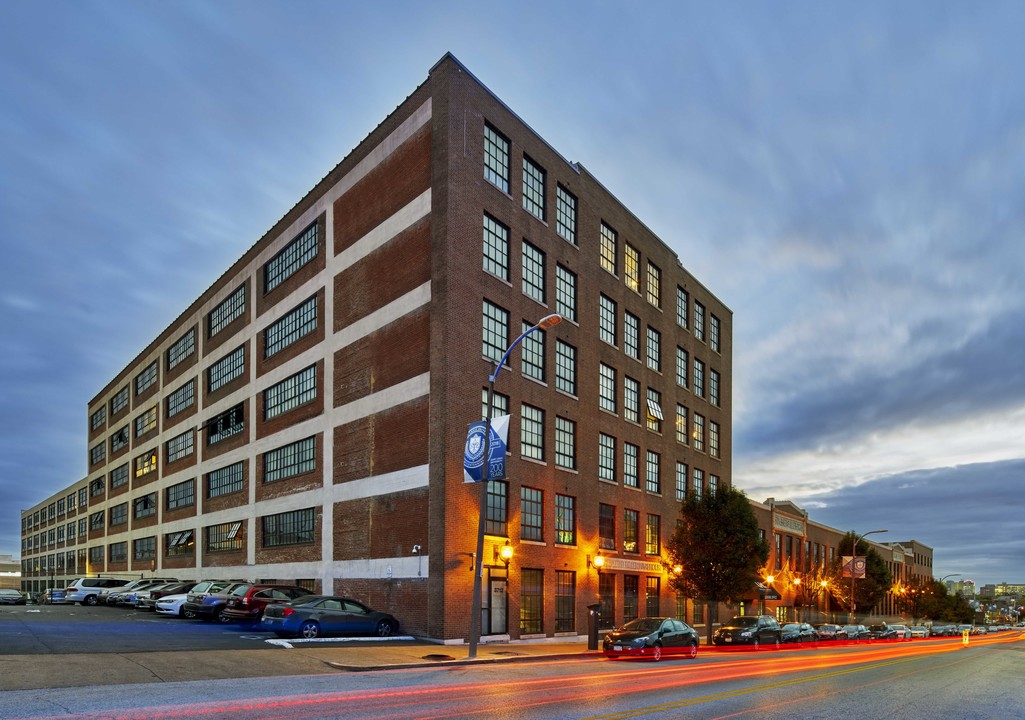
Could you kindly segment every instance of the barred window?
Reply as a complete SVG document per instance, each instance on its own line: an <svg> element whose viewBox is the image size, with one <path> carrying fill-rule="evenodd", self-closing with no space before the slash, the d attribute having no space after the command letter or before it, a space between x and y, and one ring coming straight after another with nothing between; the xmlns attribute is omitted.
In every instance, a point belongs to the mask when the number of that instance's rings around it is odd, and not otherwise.
<svg viewBox="0 0 1025 720"><path fill-rule="evenodd" d="M167 399L167 417L171 417L185 410L193 405L195 401L195 380L190 380L182 386L169 395Z"/></svg>
<svg viewBox="0 0 1025 720"><path fill-rule="evenodd" d="M646 453L646 483L645 488L648 493L661 494L661 484L660 457L658 453L648 450Z"/></svg>
<svg viewBox="0 0 1025 720"><path fill-rule="evenodd" d="M720 457L720 428L719 424L711 420L708 424L708 452L711 457Z"/></svg>
<svg viewBox="0 0 1025 720"><path fill-rule="evenodd" d="M566 319L572 322L577 322L577 304L576 300L577 280L576 274L561 265L556 266L556 311Z"/></svg>
<svg viewBox="0 0 1025 720"><path fill-rule="evenodd" d="M147 452L139 456L134 459L134 465L135 477L141 477L157 470L157 449L152 449Z"/></svg>
<svg viewBox="0 0 1025 720"><path fill-rule="evenodd" d="M647 366L651 369L661 373L661 333L653 327L647 326Z"/></svg>
<svg viewBox="0 0 1025 720"><path fill-rule="evenodd" d="M648 514L646 518L646 543L645 554L650 555L658 555L661 553L660 532L660 516L652 514Z"/></svg>
<svg viewBox="0 0 1025 720"><path fill-rule="evenodd" d="M207 380L208 392L214 392L228 383L244 374L245 370L245 345L239 347L210 366L207 371Z"/></svg>
<svg viewBox="0 0 1025 720"><path fill-rule="evenodd" d="M237 435L245 430L245 421L244 404L241 403L221 413L208 422L205 427L207 431L207 445L212 445L225 439Z"/></svg>
<svg viewBox="0 0 1025 720"><path fill-rule="evenodd" d="M556 345L556 389L573 396L577 395L577 383L576 379L577 363L577 353L576 348L557 338Z"/></svg>
<svg viewBox="0 0 1025 720"><path fill-rule="evenodd" d="M680 404L676 404L676 441L685 445L689 444L688 421L688 409Z"/></svg>
<svg viewBox="0 0 1025 720"><path fill-rule="evenodd" d="M678 286L677 289L676 316L676 320L678 325L684 328L688 327L689 294L682 288Z"/></svg>
<svg viewBox="0 0 1025 720"><path fill-rule="evenodd" d="M617 256L618 252L617 248L618 240L616 231L603 222L600 226L600 242L599 246L600 258L600 266L607 271L614 275L618 274Z"/></svg>
<svg viewBox="0 0 1025 720"><path fill-rule="evenodd" d="M555 541L557 544L576 545L576 531L575 498L570 496L556 494L556 525L555 529L556 535Z"/></svg>
<svg viewBox="0 0 1025 720"><path fill-rule="evenodd" d="M136 438L156 429L158 418L158 410L156 405L143 412L143 413L134 420L134 433Z"/></svg>
<svg viewBox="0 0 1025 720"><path fill-rule="evenodd" d="M129 388L126 386L116 393L112 398L110 402L110 413L112 416L116 415L127 407L129 402Z"/></svg>
<svg viewBox="0 0 1025 720"><path fill-rule="evenodd" d="M616 481L616 464L615 460L616 452L616 441L615 437L599 432L598 473L599 479L614 482Z"/></svg>
<svg viewBox="0 0 1025 720"><path fill-rule="evenodd" d="M193 546L193 530L184 531L165 534L165 555L168 557L181 556L191 554Z"/></svg>
<svg viewBox="0 0 1025 720"><path fill-rule="evenodd" d="M640 255L639 251L628 243L624 243L624 280L627 287L635 292L639 292L639 275Z"/></svg>
<svg viewBox="0 0 1025 720"><path fill-rule="evenodd" d="M263 482L268 483L313 471L316 467L316 437L309 437L265 453L263 457Z"/></svg>
<svg viewBox="0 0 1025 720"><path fill-rule="evenodd" d="M190 479L171 486L167 488L165 498L166 509L171 510L194 505L195 501L195 479Z"/></svg>
<svg viewBox="0 0 1025 720"><path fill-rule="evenodd" d="M555 610L555 632L572 632L576 630L575 617L575 571L557 570L556 575Z"/></svg>
<svg viewBox="0 0 1025 720"><path fill-rule="evenodd" d="M508 261L509 247L509 232L507 227L489 215L484 213L483 220L483 269L505 281L509 281L509 265Z"/></svg>
<svg viewBox="0 0 1025 720"><path fill-rule="evenodd" d="M626 355L635 359L639 359L639 321L638 317L629 312L624 312L623 350Z"/></svg>
<svg viewBox="0 0 1025 720"><path fill-rule="evenodd" d="M240 461L231 465L218 469L207 474L206 479L207 490L206 496L210 498L238 492L244 489L244 463Z"/></svg>
<svg viewBox="0 0 1025 720"><path fill-rule="evenodd" d="M105 514L103 510L91 513L89 519L89 527L90 531L100 530L104 527L105 518L104 517Z"/></svg>
<svg viewBox="0 0 1025 720"><path fill-rule="evenodd" d="M138 561L142 561L155 559L156 555L155 544L156 539L153 535L145 538L141 538L133 541L133 560Z"/></svg>
<svg viewBox="0 0 1025 720"><path fill-rule="evenodd" d="M544 410L523 403L521 410L521 453L523 457L544 461Z"/></svg>
<svg viewBox="0 0 1025 720"><path fill-rule="evenodd" d="M625 508L624 512L623 535L623 551L630 553L639 553L639 511Z"/></svg>
<svg viewBox="0 0 1025 720"><path fill-rule="evenodd" d="M522 195L523 208L541 220L546 220L546 171L525 154L523 160Z"/></svg>
<svg viewBox="0 0 1025 720"><path fill-rule="evenodd" d="M524 375L539 381L545 382L545 356L546 334L544 330L538 330L525 336L521 344L521 369ZM525 332L534 326L525 320L522 324L522 330Z"/></svg>
<svg viewBox="0 0 1025 720"><path fill-rule="evenodd" d="M265 329L264 344L264 357L268 358L317 329L318 319L318 300L316 294Z"/></svg>
<svg viewBox="0 0 1025 720"><path fill-rule="evenodd" d="M167 462L171 463L193 454L194 453L195 437L194 431L191 429L167 441L165 445L165 450Z"/></svg>
<svg viewBox="0 0 1025 720"><path fill-rule="evenodd" d="M310 261L317 256L319 250L318 235L318 223L314 222L291 241L283 249L266 263L264 275L264 293L266 294L279 285Z"/></svg>
<svg viewBox="0 0 1025 720"><path fill-rule="evenodd" d="M155 492L138 498L133 501L133 516L136 520L155 515L157 506L157 496Z"/></svg>
<svg viewBox="0 0 1025 720"><path fill-rule="evenodd" d="M310 508L261 517L262 525L263 547L272 547L302 544L309 544L315 542L315 513L314 508Z"/></svg>
<svg viewBox="0 0 1025 720"><path fill-rule="evenodd" d="M128 464L126 463L111 471L109 475L109 485L112 490L127 484L129 477Z"/></svg>
<svg viewBox="0 0 1025 720"><path fill-rule="evenodd" d="M127 424L113 434L110 439L111 449L111 453L115 453L125 447L129 444L128 428Z"/></svg>
<svg viewBox="0 0 1025 720"><path fill-rule="evenodd" d="M688 384L688 353L682 347L676 346L676 381L677 385L687 388Z"/></svg>
<svg viewBox="0 0 1025 720"><path fill-rule="evenodd" d="M484 178L506 193L510 192L509 152L510 146L509 141L490 124L485 123L484 132Z"/></svg>
<svg viewBox="0 0 1025 720"><path fill-rule="evenodd" d="M704 362L696 358L694 360L693 376L692 380L693 384L693 390L694 394L700 397L704 397L704 376L705 366Z"/></svg>
<svg viewBox="0 0 1025 720"><path fill-rule="evenodd" d="M709 401L712 405L717 407L720 406L720 373L715 370L709 370Z"/></svg>
<svg viewBox="0 0 1025 720"><path fill-rule="evenodd" d="M486 502L485 533L493 535L508 536L507 524L508 512L508 483L500 480L489 480L487 485Z"/></svg>
<svg viewBox="0 0 1025 720"><path fill-rule="evenodd" d="M312 365L270 387L264 391L264 417L269 420L316 398L317 394L317 387L316 366Z"/></svg>
<svg viewBox="0 0 1025 720"><path fill-rule="evenodd" d="M134 381L135 389L135 394L139 395L151 387L156 383L158 374L158 362L155 360L136 376Z"/></svg>
<svg viewBox="0 0 1025 720"><path fill-rule="evenodd" d="M716 352L721 352L721 347L720 340L721 326L719 318L713 314L711 314L709 320L709 345L712 350Z"/></svg>
<svg viewBox="0 0 1025 720"><path fill-rule="evenodd" d="M521 508L520 517L521 521L520 536L521 540L543 541L543 490L527 487L521 487Z"/></svg>
<svg viewBox="0 0 1025 720"><path fill-rule="evenodd" d="M687 496L688 466L685 463L677 462L676 465L676 500L681 501L685 500Z"/></svg>
<svg viewBox="0 0 1025 720"><path fill-rule="evenodd" d="M613 413L617 413L616 396L616 369L603 363L599 363L599 407Z"/></svg>
<svg viewBox="0 0 1025 720"><path fill-rule="evenodd" d="M694 322L693 333L695 338L702 341L705 339L705 308L701 303L695 302L694 305Z"/></svg>
<svg viewBox="0 0 1025 720"><path fill-rule="evenodd" d="M193 354L196 348L196 333L195 328L192 328L170 346L166 355L167 369L170 370L174 368Z"/></svg>
<svg viewBox="0 0 1025 720"><path fill-rule="evenodd" d="M482 353L485 358L500 362L508 346L509 320L509 312L484 299L483 304L483 338Z"/></svg>
<svg viewBox="0 0 1025 720"><path fill-rule="evenodd" d="M615 550L616 522L616 510L614 506L602 503L599 503L599 549Z"/></svg>
<svg viewBox="0 0 1025 720"><path fill-rule="evenodd" d="M661 269L649 261L647 265L647 275L646 292L647 302L657 308L661 308Z"/></svg>
<svg viewBox="0 0 1025 720"><path fill-rule="evenodd" d="M233 321L243 315L245 311L246 295L246 287L244 283L227 298L212 310L208 317L208 336L212 337Z"/></svg>
<svg viewBox="0 0 1025 720"><path fill-rule="evenodd" d="M568 469L576 469L575 444L575 433L576 423L569 419L557 416L555 426L555 462L556 466Z"/></svg>
<svg viewBox="0 0 1025 720"><path fill-rule="evenodd" d="M90 464L93 465L103 462L106 457L106 443L102 441L90 449Z"/></svg>
<svg viewBox="0 0 1025 720"><path fill-rule="evenodd" d="M522 292L541 303L545 302L546 285L545 264L545 253L529 242L523 241L522 246Z"/></svg>
<svg viewBox="0 0 1025 720"><path fill-rule="evenodd" d="M206 540L205 549L210 552L245 550L245 542L243 524L242 520L209 526L205 530Z"/></svg>
<svg viewBox="0 0 1025 720"><path fill-rule="evenodd" d="M109 544L109 554L111 562L127 562L127 541Z"/></svg>
<svg viewBox="0 0 1025 720"><path fill-rule="evenodd" d="M95 430L103 426L106 421L106 406L102 406L91 414L90 419L90 429Z"/></svg>
<svg viewBox="0 0 1025 720"><path fill-rule="evenodd" d="M544 633L543 617L544 599L543 589L544 585L544 573L543 569L527 568L522 568L520 575L520 635Z"/></svg>
<svg viewBox="0 0 1025 720"><path fill-rule="evenodd" d="M611 345L615 346L617 341L616 320L616 315L617 309L615 301L601 293L599 300L599 336L601 340Z"/></svg>
<svg viewBox="0 0 1025 720"><path fill-rule="evenodd" d="M664 417L661 408L661 392L649 387L647 390L647 428L655 432L661 433Z"/></svg>
<svg viewBox="0 0 1025 720"><path fill-rule="evenodd" d="M639 386L639 382L625 375L624 380L624 419L634 423L639 423L640 419Z"/></svg>
<svg viewBox="0 0 1025 720"><path fill-rule="evenodd" d="M625 487L639 488L639 447L631 443L624 442L623 465L623 475L624 479L623 483Z"/></svg>
<svg viewBox="0 0 1025 720"><path fill-rule="evenodd" d="M556 229L558 234L566 240L573 244L577 244L576 230L577 222L577 198L562 186L557 184L557 208Z"/></svg>

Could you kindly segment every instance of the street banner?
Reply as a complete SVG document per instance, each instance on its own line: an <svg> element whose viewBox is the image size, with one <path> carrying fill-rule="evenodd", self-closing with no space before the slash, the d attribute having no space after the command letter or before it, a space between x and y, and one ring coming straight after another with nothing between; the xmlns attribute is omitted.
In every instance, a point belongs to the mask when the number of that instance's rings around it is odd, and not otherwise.
<svg viewBox="0 0 1025 720"><path fill-rule="evenodd" d="M484 461L486 421L479 421L469 425L464 454L464 482L473 483L480 482L483 478L483 465ZM506 475L506 452L510 415L504 415L491 419L490 456L488 467L488 480L504 479Z"/></svg>
<svg viewBox="0 0 1025 720"><path fill-rule="evenodd" d="M855 579L864 579L866 576L866 569L867 565L865 556L842 556L842 577L852 577L852 572Z"/></svg>

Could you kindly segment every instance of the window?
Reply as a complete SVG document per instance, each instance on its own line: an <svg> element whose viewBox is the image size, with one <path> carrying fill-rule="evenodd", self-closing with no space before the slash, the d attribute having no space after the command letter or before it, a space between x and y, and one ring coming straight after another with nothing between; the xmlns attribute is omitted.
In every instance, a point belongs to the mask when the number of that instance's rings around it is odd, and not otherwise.
<svg viewBox="0 0 1025 720"><path fill-rule="evenodd" d="M136 418L134 422L134 431L136 439L156 429L157 425L158 415L157 406L153 406Z"/></svg>
<svg viewBox="0 0 1025 720"><path fill-rule="evenodd" d="M111 453L115 453L128 445L129 441L128 430L128 426L126 425L113 434L110 439L111 449Z"/></svg>
<svg viewBox="0 0 1025 720"><path fill-rule="evenodd" d="M101 544L100 546L90 547L88 552L89 554L89 565L95 570L104 568L104 548Z"/></svg>
<svg viewBox="0 0 1025 720"><path fill-rule="evenodd" d="M610 298L601 293L599 300L599 336L601 340L611 345L615 346L617 341L616 320L616 303Z"/></svg>
<svg viewBox="0 0 1025 720"><path fill-rule="evenodd" d="M507 522L508 518L508 483L500 480L488 480L486 498L487 502L485 524L485 532L491 535L508 536Z"/></svg>
<svg viewBox="0 0 1025 720"><path fill-rule="evenodd" d="M190 380L182 386L169 395L166 401L167 405L167 417L171 417L185 410L193 405L195 401L195 380Z"/></svg>
<svg viewBox="0 0 1025 720"><path fill-rule="evenodd" d="M711 314L709 320L709 345L712 350L716 352L721 352L721 347L720 337L721 331L721 324L719 318L713 314Z"/></svg>
<svg viewBox="0 0 1025 720"><path fill-rule="evenodd" d="M639 293L639 277L640 253L628 243L624 243L624 278L626 286L635 292Z"/></svg>
<svg viewBox="0 0 1025 720"><path fill-rule="evenodd" d="M555 541L557 544L572 545L576 544L575 498L570 496L556 494L556 537Z"/></svg>
<svg viewBox="0 0 1025 720"><path fill-rule="evenodd" d="M546 280L545 275L545 254L535 246L525 240L522 244L522 293L541 303L545 303Z"/></svg>
<svg viewBox="0 0 1025 720"><path fill-rule="evenodd" d="M76 497L75 493L72 493L67 496L67 508L68 512L74 511L77 507L76 502Z"/></svg>
<svg viewBox="0 0 1025 720"><path fill-rule="evenodd" d="M624 599L623 603L624 621L625 622L638 618L639 590L639 580L637 575L626 575L624 578Z"/></svg>
<svg viewBox="0 0 1025 720"><path fill-rule="evenodd" d="M229 551L236 551L245 549L244 530L242 520L210 526L205 529L206 541L205 549L210 552Z"/></svg>
<svg viewBox="0 0 1025 720"><path fill-rule="evenodd" d="M509 315L507 311L484 299L483 304L483 342L482 353L484 358L493 360L497 363L501 361L508 346Z"/></svg>
<svg viewBox="0 0 1025 720"><path fill-rule="evenodd" d="M577 218L577 198L561 185L557 185L557 206L556 229L558 234L566 240L575 245L577 244L576 234Z"/></svg>
<svg viewBox="0 0 1025 720"><path fill-rule="evenodd" d="M520 517L521 521L520 534L521 540L543 541L543 490L527 487L521 487L521 508Z"/></svg>
<svg viewBox="0 0 1025 720"><path fill-rule="evenodd" d="M569 419L557 416L555 426L555 465L567 469L576 469L575 454L575 431L576 423Z"/></svg>
<svg viewBox="0 0 1025 720"><path fill-rule="evenodd" d="M221 413L206 423L205 428L207 432L207 445L213 445L220 441L243 432L245 428L244 405L241 403Z"/></svg>
<svg viewBox="0 0 1025 720"><path fill-rule="evenodd" d="M109 553L111 562L127 562L127 541L123 542L120 542L109 544Z"/></svg>
<svg viewBox="0 0 1025 720"><path fill-rule="evenodd" d="M65 498L61 498L57 500L56 507L56 515L59 516L66 514L66 502Z"/></svg>
<svg viewBox="0 0 1025 720"><path fill-rule="evenodd" d="M638 510L624 509L623 546L623 551L629 553L639 553L639 514Z"/></svg>
<svg viewBox="0 0 1025 720"><path fill-rule="evenodd" d="M138 498L133 501L133 517L136 519L141 519L155 515L157 506L157 497L155 492Z"/></svg>
<svg viewBox="0 0 1025 720"><path fill-rule="evenodd" d="M128 407L129 399L129 388L126 386L116 393L110 401L110 412L111 416L117 415L120 412Z"/></svg>
<svg viewBox="0 0 1025 720"><path fill-rule="evenodd" d="M207 474L206 479L207 490L206 496L211 498L241 491L245 488L244 463L240 461L231 465L218 469Z"/></svg>
<svg viewBox="0 0 1025 720"><path fill-rule="evenodd" d="M659 331L649 326L647 328L647 366L651 369L661 373L661 335Z"/></svg>
<svg viewBox="0 0 1025 720"><path fill-rule="evenodd" d="M646 453L646 481L645 488L648 493L661 494L660 461L660 457L658 453L648 450Z"/></svg>
<svg viewBox="0 0 1025 720"><path fill-rule="evenodd" d="M661 392L649 387L647 390L647 428L655 432L661 433L664 417L661 408Z"/></svg>
<svg viewBox="0 0 1025 720"><path fill-rule="evenodd" d="M692 477L692 494L695 499L701 499L704 487L704 471L694 467Z"/></svg>
<svg viewBox="0 0 1025 720"><path fill-rule="evenodd" d="M263 482L268 483L313 471L316 467L316 437L310 437L265 453L263 457Z"/></svg>
<svg viewBox="0 0 1025 720"><path fill-rule="evenodd" d="M187 531L171 533L164 536L166 545L165 555L169 557L187 555L192 553L193 539L193 530L185 530Z"/></svg>
<svg viewBox="0 0 1025 720"><path fill-rule="evenodd" d="M576 370L577 364L577 353L576 348L557 338L556 347L556 378L555 383L556 389L573 396L577 396Z"/></svg>
<svg viewBox="0 0 1025 720"><path fill-rule="evenodd" d="M688 354L682 347L676 346L676 383L681 387L687 388L688 384Z"/></svg>
<svg viewBox="0 0 1025 720"><path fill-rule="evenodd" d="M717 407L720 406L720 374L718 371L710 369L709 372L709 401L712 405Z"/></svg>
<svg viewBox="0 0 1025 720"><path fill-rule="evenodd" d="M599 503L599 549L615 550L615 535L616 529L615 512L615 506Z"/></svg>
<svg viewBox="0 0 1025 720"><path fill-rule="evenodd" d="M243 315L245 311L246 291L246 286L243 284L211 311L208 317L208 337L212 337L233 321Z"/></svg>
<svg viewBox="0 0 1025 720"><path fill-rule="evenodd" d="M314 507L262 517L263 547L273 547L302 544L309 544L315 542L315 514Z"/></svg>
<svg viewBox="0 0 1025 720"><path fill-rule="evenodd" d="M318 235L319 230L318 223L315 222L304 230L278 253L266 263L264 275L264 294L268 293L317 256L319 250Z"/></svg>
<svg viewBox="0 0 1025 720"><path fill-rule="evenodd" d="M639 360L639 321L638 317L628 312L624 312L624 319L623 344L624 353L630 357Z"/></svg>
<svg viewBox="0 0 1025 720"><path fill-rule="evenodd" d="M631 443L624 442L624 459L623 463L624 483L625 487L639 488L639 447Z"/></svg>
<svg viewBox="0 0 1025 720"><path fill-rule="evenodd" d="M555 618L555 632L575 632L575 572L556 570Z"/></svg>
<svg viewBox="0 0 1025 720"><path fill-rule="evenodd" d="M189 480L173 485L167 488L165 497L166 509L171 510L194 505L195 499L195 479L189 479Z"/></svg>
<svg viewBox="0 0 1025 720"><path fill-rule="evenodd" d="M106 406L101 407L91 414L90 419L90 429L95 430L103 426L106 421Z"/></svg>
<svg viewBox="0 0 1025 720"><path fill-rule="evenodd" d="M135 390L135 394L139 395L151 387L157 382L158 370L158 366L157 361L154 361L137 375L134 380Z"/></svg>
<svg viewBox="0 0 1025 720"><path fill-rule="evenodd" d="M625 375L624 380L624 419L634 423L639 423L639 383L635 380Z"/></svg>
<svg viewBox="0 0 1025 720"><path fill-rule="evenodd" d="M110 516L109 523L111 527L119 525L126 524L128 520L128 503L121 503L110 508Z"/></svg>
<svg viewBox="0 0 1025 720"><path fill-rule="evenodd" d="M696 339L703 341L705 337L705 308L701 303L695 302L694 305L694 321L693 334Z"/></svg>
<svg viewBox="0 0 1025 720"><path fill-rule="evenodd" d="M710 456L715 457L720 457L720 428L719 424L711 420L708 424L708 451Z"/></svg>
<svg viewBox="0 0 1025 720"><path fill-rule="evenodd" d="M694 450L704 452L705 434L705 417L695 413L693 416L693 429L692 434Z"/></svg>
<svg viewBox="0 0 1025 720"><path fill-rule="evenodd" d="M647 265L647 279L646 292L647 302L657 308L661 308L661 269L649 261Z"/></svg>
<svg viewBox="0 0 1025 720"><path fill-rule="evenodd" d="M686 407L680 404L676 404L676 441L685 445L689 444L688 421L688 411Z"/></svg>
<svg viewBox="0 0 1025 720"><path fill-rule="evenodd" d="M546 201L545 197L546 181L546 171L525 154L523 160L522 199L523 208L542 221L546 220Z"/></svg>
<svg viewBox="0 0 1025 720"><path fill-rule="evenodd" d="M689 295L682 287L677 287L677 297L676 320L678 325L684 328L688 328L688 317Z"/></svg>
<svg viewBox="0 0 1025 720"><path fill-rule="evenodd" d="M316 294L266 328L264 336L264 357L268 358L312 332L318 327L318 300Z"/></svg>
<svg viewBox="0 0 1025 720"><path fill-rule="evenodd" d="M167 369L171 370L184 361L194 353L196 348L196 336L195 327L189 330L170 347L167 351L166 357Z"/></svg>
<svg viewBox="0 0 1025 720"><path fill-rule="evenodd" d="M700 397L704 397L704 386L705 366L704 362L696 358L694 360L693 379L692 377L694 394Z"/></svg>
<svg viewBox="0 0 1025 720"><path fill-rule="evenodd" d="M544 600L543 596L544 578L544 573L543 569L523 568L520 575L520 635L544 633L543 618L543 612Z"/></svg>
<svg viewBox="0 0 1025 720"><path fill-rule="evenodd" d="M493 392L491 401L492 409L492 417L500 417L498 416L509 414L509 400L508 396L498 393ZM487 419L489 410L488 405L488 388L482 388L482 410L481 419Z"/></svg>
<svg viewBox="0 0 1025 720"><path fill-rule="evenodd" d="M166 442L165 449L167 462L171 463L193 454L195 438L194 431L190 429L184 433L173 438Z"/></svg>
<svg viewBox="0 0 1025 720"><path fill-rule="evenodd" d="M560 265L556 266L556 311L566 319L572 322L577 322L577 311L576 296L577 278L576 274Z"/></svg>
<svg viewBox="0 0 1025 720"><path fill-rule="evenodd" d="M94 446L90 450L90 464L93 465L98 464L104 461L106 457L106 443L101 441L101 442Z"/></svg>
<svg viewBox="0 0 1025 720"><path fill-rule="evenodd" d="M525 336L521 343L521 371L525 376L545 383L545 370L544 366L546 334L544 330L537 330ZM522 324L522 330L525 332L534 326L525 320Z"/></svg>
<svg viewBox="0 0 1025 720"><path fill-rule="evenodd" d="M88 501L87 488L83 488L78 491L78 504L83 510L86 506ZM38 519L37 522L38 525Z"/></svg>
<svg viewBox="0 0 1025 720"><path fill-rule="evenodd" d="M312 400L317 397L317 385L316 366L312 365L272 386L264 391L264 418L269 420Z"/></svg>
<svg viewBox="0 0 1025 720"><path fill-rule="evenodd" d="M648 514L646 518L646 538L645 555L659 555L661 551L660 542L660 516L651 514Z"/></svg>
<svg viewBox="0 0 1025 720"><path fill-rule="evenodd" d="M709 491L710 495L715 495L718 489L719 480L718 476L710 474L709 477Z"/></svg>
<svg viewBox="0 0 1025 720"><path fill-rule="evenodd" d="M157 469L157 449L152 449L142 455L138 456L134 459L134 471L137 478L153 472Z"/></svg>
<svg viewBox="0 0 1025 720"><path fill-rule="evenodd" d="M139 539L133 541L133 561L139 561L152 560L156 558L155 541L157 539L153 536Z"/></svg>
<svg viewBox="0 0 1025 720"><path fill-rule="evenodd" d="M599 408L613 413L617 413L616 398L616 369L603 363L599 363Z"/></svg>
<svg viewBox="0 0 1025 720"><path fill-rule="evenodd" d="M655 616L659 615L660 603L660 586L661 578L654 576L648 576L646 579L646 616Z"/></svg>
<svg viewBox="0 0 1025 720"><path fill-rule="evenodd" d="M523 404L521 408L521 453L522 457L543 461L544 457L544 410L529 405Z"/></svg>
<svg viewBox="0 0 1025 720"><path fill-rule="evenodd" d="M617 257L618 251L617 247L618 243L617 232L603 222L600 227L600 242L599 246L600 260L600 266L607 271L614 275L618 274Z"/></svg>
<svg viewBox="0 0 1025 720"><path fill-rule="evenodd" d="M207 382L208 392L213 392L224 386L233 380L243 375L245 371L245 345L239 347L210 366L207 371Z"/></svg>
<svg viewBox="0 0 1025 720"><path fill-rule="evenodd" d="M508 257L509 251L508 242L509 232L507 227L489 215L484 213L483 220L483 269L505 281L509 281L509 272Z"/></svg>
<svg viewBox="0 0 1025 720"><path fill-rule="evenodd" d="M508 139L489 124L485 122L484 133L484 177L501 190L508 194L510 190L509 156L510 146Z"/></svg>
<svg viewBox="0 0 1025 720"><path fill-rule="evenodd" d="M616 452L616 439L612 436L599 432L598 473L599 479L612 482L616 482L616 464L615 460Z"/></svg>
<svg viewBox="0 0 1025 720"><path fill-rule="evenodd" d="M688 468L686 464L681 462L676 462L676 501L682 501L686 499L687 493Z"/></svg>

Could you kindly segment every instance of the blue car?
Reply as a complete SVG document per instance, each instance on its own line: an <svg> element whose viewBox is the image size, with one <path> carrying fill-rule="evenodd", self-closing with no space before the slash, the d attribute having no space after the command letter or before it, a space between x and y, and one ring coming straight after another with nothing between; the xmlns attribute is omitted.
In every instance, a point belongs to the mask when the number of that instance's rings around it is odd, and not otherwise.
<svg viewBox="0 0 1025 720"><path fill-rule="evenodd" d="M270 604L266 607L261 624L262 629L273 632L280 637L298 637L310 639L328 635L348 635L386 637L398 632L399 623L391 614L375 611L353 599L334 596L306 595L287 603Z"/></svg>

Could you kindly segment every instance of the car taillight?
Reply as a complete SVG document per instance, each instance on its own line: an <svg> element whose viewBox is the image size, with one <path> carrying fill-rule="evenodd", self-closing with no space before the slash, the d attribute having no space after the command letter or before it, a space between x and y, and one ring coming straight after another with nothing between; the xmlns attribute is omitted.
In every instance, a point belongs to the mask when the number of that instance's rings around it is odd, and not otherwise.
<svg viewBox="0 0 1025 720"><path fill-rule="evenodd" d="M283 617L287 617L293 614L294 614L294 609L289 607L287 607L282 610L282 615Z"/></svg>

